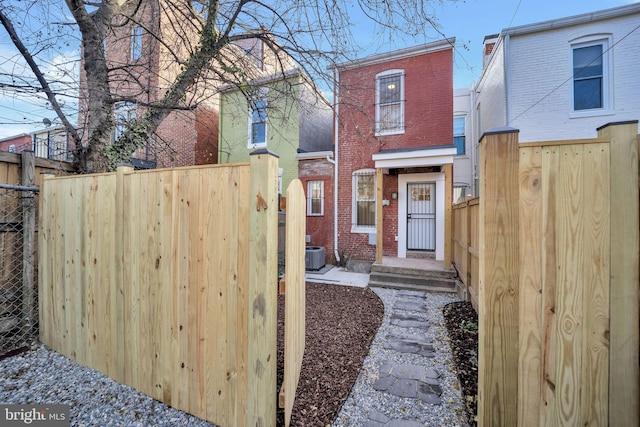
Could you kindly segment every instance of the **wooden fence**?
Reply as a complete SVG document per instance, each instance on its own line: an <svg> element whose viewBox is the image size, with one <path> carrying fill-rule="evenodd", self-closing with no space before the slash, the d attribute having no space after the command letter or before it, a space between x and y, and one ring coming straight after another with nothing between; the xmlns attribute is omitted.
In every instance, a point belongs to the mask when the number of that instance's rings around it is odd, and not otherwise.
<svg viewBox="0 0 640 427"><path fill-rule="evenodd" d="M275 425L276 399L278 171L278 159L265 150L253 153L249 164L132 172L131 168L119 168L117 173L46 179L41 194L39 278L41 341L62 354L179 409L219 425Z"/></svg>
<svg viewBox="0 0 640 427"><path fill-rule="evenodd" d="M305 271L306 199L301 180L295 179L289 186L287 192L286 239L286 248L285 277L286 283L285 302L284 378L279 398L279 406L285 410L285 427L289 426L300 373L305 346L305 310L306 304Z"/></svg>
<svg viewBox="0 0 640 427"><path fill-rule="evenodd" d="M36 217L38 194L38 186L42 181L42 173L66 174L74 171L72 166L64 162L56 162L35 157L33 151L24 151L19 154L0 152L0 356L33 343L37 338L37 314L35 264L36 266Z"/></svg>
<svg viewBox="0 0 640 427"><path fill-rule="evenodd" d="M640 392L639 357L639 286L640 242L637 121L601 127L597 139L518 144L517 129L485 133L480 145L481 196L478 215L479 270L468 269L470 275L478 274L479 349L478 420L480 426L556 426L573 425L627 426L638 425ZM460 247L460 271L465 272L466 248ZM468 229L453 232L462 247L466 244L463 235ZM464 228L463 214L454 226Z"/></svg>
<svg viewBox="0 0 640 427"><path fill-rule="evenodd" d="M453 262L458 274L458 276L463 283L467 293L468 297L476 311L478 310L479 250L479 231L478 227L479 199L475 198L459 204L453 205L452 225L453 247Z"/></svg>

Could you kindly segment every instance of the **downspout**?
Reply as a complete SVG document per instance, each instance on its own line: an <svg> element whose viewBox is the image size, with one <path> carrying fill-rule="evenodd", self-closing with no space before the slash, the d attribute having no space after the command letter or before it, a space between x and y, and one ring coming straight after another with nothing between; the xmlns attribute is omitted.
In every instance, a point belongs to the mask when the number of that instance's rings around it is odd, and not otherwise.
<svg viewBox="0 0 640 427"><path fill-rule="evenodd" d="M512 105L510 93L511 84L510 55L510 34L507 32L505 35L505 43L504 70L505 86L505 90L506 120L505 126L511 126L510 122L511 118L511 113Z"/></svg>
<svg viewBox="0 0 640 427"><path fill-rule="evenodd" d="M334 161L328 160L334 164L334 240L334 255L337 263L341 263L341 259L339 255L338 244L338 184L339 168L338 155L339 151L338 134L338 113L339 105L338 101L339 83L339 70L336 68L334 72L334 104L335 108L334 113L334 135L335 157Z"/></svg>

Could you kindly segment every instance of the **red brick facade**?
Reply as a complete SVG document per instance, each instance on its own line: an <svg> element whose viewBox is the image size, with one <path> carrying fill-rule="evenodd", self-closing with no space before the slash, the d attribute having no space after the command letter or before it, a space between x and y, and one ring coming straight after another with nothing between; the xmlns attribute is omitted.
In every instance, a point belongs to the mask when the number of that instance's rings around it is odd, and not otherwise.
<svg viewBox="0 0 640 427"><path fill-rule="evenodd" d="M110 69L110 85L113 96L128 99L134 99L137 103L136 116L141 117L145 112L144 105L156 102L162 98L166 89L164 82L171 82L178 71L178 65L171 52L146 31L142 31L141 57L132 60L132 31L136 23L165 38L164 42L168 43L174 50L187 52L188 48L184 46L192 42L172 33L173 27L166 23L176 18L168 15L177 12L160 4L162 0L145 0L137 11L136 20L132 20L129 25L114 28L105 42L105 53ZM218 114L215 100L201 105L195 110L185 109L172 112L160 125L146 147L137 151L132 157L155 162L156 167L174 167L201 164L217 163L218 123ZM86 98L80 97L79 129L86 126L83 106L86 105ZM86 81L82 67L80 82L81 93L87 94Z"/></svg>
<svg viewBox="0 0 640 427"><path fill-rule="evenodd" d="M383 150L451 145L453 140L453 51L451 47L441 45L438 49L424 51L409 55L388 54L388 60L380 56L373 60L364 60L338 67L339 76L338 99L339 116L338 129L339 194L338 199L338 243L339 253L351 259L373 261L375 257L376 247L370 243L369 233L352 232L353 190L352 175L355 170L376 168L371 156ZM376 98L376 74L389 70L402 70L404 77L404 132L396 135L375 136ZM397 256L398 246L396 239L398 232L398 206L391 193L398 190L398 175L388 174L383 177L384 200L389 200L389 206L383 206L383 247L385 256Z"/></svg>
<svg viewBox="0 0 640 427"><path fill-rule="evenodd" d="M307 243L308 246L321 246L325 248L325 262L329 264L335 261L333 250L334 198L334 165L324 158L322 159L314 159L300 160L298 164L299 168L299 178L308 197L308 182L315 180L323 181L324 185L324 214L321 216L313 216L307 215L306 228L306 232L310 239Z"/></svg>

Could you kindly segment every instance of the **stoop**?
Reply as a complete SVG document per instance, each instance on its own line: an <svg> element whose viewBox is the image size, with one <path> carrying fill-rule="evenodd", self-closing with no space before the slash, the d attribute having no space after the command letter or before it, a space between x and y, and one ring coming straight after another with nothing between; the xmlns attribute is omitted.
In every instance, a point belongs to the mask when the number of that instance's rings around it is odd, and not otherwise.
<svg viewBox="0 0 640 427"><path fill-rule="evenodd" d="M381 287L443 293L455 293L458 291L457 286L457 272L453 269L445 269L442 261L437 261L433 259L397 258L384 257L382 263L374 263L371 267L368 286L373 287Z"/></svg>

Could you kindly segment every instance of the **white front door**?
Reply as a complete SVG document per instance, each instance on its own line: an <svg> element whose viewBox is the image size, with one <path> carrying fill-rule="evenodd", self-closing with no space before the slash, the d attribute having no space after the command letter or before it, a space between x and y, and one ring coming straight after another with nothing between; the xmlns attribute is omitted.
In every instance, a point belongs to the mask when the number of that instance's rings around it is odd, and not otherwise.
<svg viewBox="0 0 640 427"><path fill-rule="evenodd" d="M407 239L406 237L407 250L419 250L434 251L436 248L436 186L434 182L413 182L407 184L407 215L406 219L407 229Z"/></svg>
<svg viewBox="0 0 640 427"><path fill-rule="evenodd" d="M398 258L406 258L408 250L434 250L436 260L442 260L444 256L444 204L445 186L444 173L398 174L398 248ZM429 230L424 233L412 229L418 227L420 223ZM414 195L411 191L417 188L415 195L417 200L413 201ZM427 191L424 185L429 186L429 197L427 197ZM421 219L428 216L427 221ZM409 206L414 203L418 204L415 206ZM413 183L419 187L412 187ZM411 213L411 221L408 220Z"/></svg>

